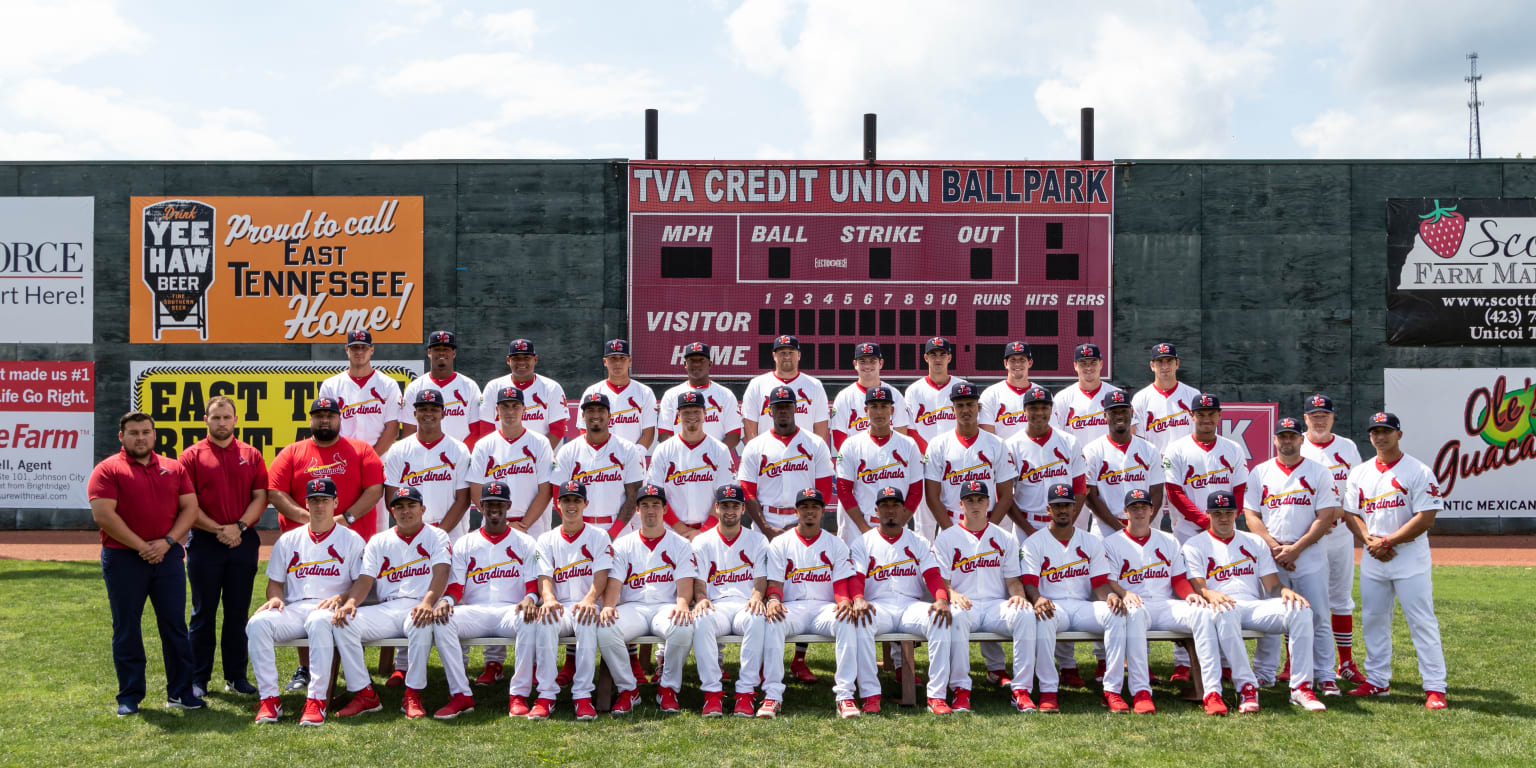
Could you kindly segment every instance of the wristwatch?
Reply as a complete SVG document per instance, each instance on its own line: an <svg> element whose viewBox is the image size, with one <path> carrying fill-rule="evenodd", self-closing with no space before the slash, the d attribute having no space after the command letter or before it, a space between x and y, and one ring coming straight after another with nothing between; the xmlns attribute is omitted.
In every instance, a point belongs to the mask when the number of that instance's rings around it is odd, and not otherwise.
<svg viewBox="0 0 1536 768"><path fill-rule="evenodd" d="M177 543L171 536L167 535L162 538L168 545L174 547Z"/></svg>
<svg viewBox="0 0 1536 768"><path fill-rule="evenodd" d="M355 522L354 517L348 512L343 512L342 515L346 523L351 524Z"/></svg>
<svg viewBox="0 0 1536 768"><path fill-rule="evenodd" d="M238 529L242 534L248 530L249 526L242 521L237 521L236 526L237 524Z"/></svg>

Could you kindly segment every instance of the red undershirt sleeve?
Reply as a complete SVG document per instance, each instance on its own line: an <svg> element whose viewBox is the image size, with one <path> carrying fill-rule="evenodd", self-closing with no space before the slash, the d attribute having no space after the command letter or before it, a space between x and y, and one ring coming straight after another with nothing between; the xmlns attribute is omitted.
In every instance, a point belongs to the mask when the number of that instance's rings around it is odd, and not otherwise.
<svg viewBox="0 0 1536 768"><path fill-rule="evenodd" d="M1071 483L1074 495L1086 494L1087 485L1085 475L1078 475L1073 477Z"/></svg>
<svg viewBox="0 0 1536 768"><path fill-rule="evenodd" d="M624 521L616 521L613 526L608 529L608 533L610 540L616 540L624 533L628 526Z"/></svg>
<svg viewBox="0 0 1536 768"><path fill-rule="evenodd" d="M756 482L748 481L743 481L741 484L748 500L757 500L758 496L758 488Z"/></svg>
<svg viewBox="0 0 1536 768"><path fill-rule="evenodd" d="M1095 588L1102 586L1108 583L1108 575L1099 575L1097 576L1092 576L1090 580L1091 587Z"/></svg>
<svg viewBox="0 0 1536 768"><path fill-rule="evenodd" d="M850 600L848 579L841 579L833 581L833 589L835 602L844 602Z"/></svg>
<svg viewBox="0 0 1536 768"><path fill-rule="evenodd" d="M836 491L840 499L854 499L854 485L853 481L842 478L836 478Z"/></svg>
<svg viewBox="0 0 1536 768"><path fill-rule="evenodd" d="M833 448L840 451L842 445L849 435L845 432L837 430L832 430L833 444Z"/></svg>
<svg viewBox="0 0 1536 768"><path fill-rule="evenodd" d="M1187 495L1181 485L1169 483L1165 483L1165 488L1169 501L1174 507L1186 520L1197 525L1203 530L1209 528L1209 518Z"/></svg>
<svg viewBox="0 0 1536 768"><path fill-rule="evenodd" d="M548 432L550 436L560 439L564 439L567 431L567 422L562 413L562 418L554 420L550 423Z"/></svg>
<svg viewBox="0 0 1536 768"><path fill-rule="evenodd" d="M836 490L832 476L817 478L815 485L817 489L821 491L825 500L826 506L831 506L836 500Z"/></svg>
<svg viewBox="0 0 1536 768"><path fill-rule="evenodd" d="M850 597L857 598L861 598L865 596L865 580L866 578L864 574L856 574L849 578L849 587Z"/></svg>
<svg viewBox="0 0 1536 768"><path fill-rule="evenodd" d="M1184 599L1193 593L1193 589L1188 580L1186 574L1176 574L1171 580L1171 585L1175 593L1180 599Z"/></svg>
<svg viewBox="0 0 1536 768"><path fill-rule="evenodd" d="M444 595L452 598L457 603L462 601L463 595L464 585L456 583L449 585L446 589Z"/></svg>
<svg viewBox="0 0 1536 768"><path fill-rule="evenodd" d="M948 594L944 581L937 568L931 567L923 572L922 576L927 587L936 600L948 600Z"/></svg>
<svg viewBox="0 0 1536 768"><path fill-rule="evenodd" d="M1039 583L1039 579L1038 575L1029 574L1021 575L1021 582L1025 585L1038 587Z"/></svg>
<svg viewBox="0 0 1536 768"><path fill-rule="evenodd" d="M915 512L921 504L925 486L924 480L920 478L910 485L906 495L904 504L909 511Z"/></svg>
<svg viewBox="0 0 1536 768"><path fill-rule="evenodd" d="M669 503L667 503L664 515L664 523L669 527L680 523L680 520Z"/></svg>

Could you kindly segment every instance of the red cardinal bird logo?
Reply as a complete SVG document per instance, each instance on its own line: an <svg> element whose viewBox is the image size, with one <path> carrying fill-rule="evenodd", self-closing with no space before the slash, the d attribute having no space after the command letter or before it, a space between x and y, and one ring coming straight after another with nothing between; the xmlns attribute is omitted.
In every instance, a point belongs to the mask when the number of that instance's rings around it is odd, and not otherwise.
<svg viewBox="0 0 1536 768"><path fill-rule="evenodd" d="M328 546L327 553L338 562L344 563L344 559L333 546Z"/></svg>
<svg viewBox="0 0 1536 768"><path fill-rule="evenodd" d="M1299 478L1299 484L1310 493L1316 493L1306 478L1302 477L1303 478Z"/></svg>
<svg viewBox="0 0 1536 768"><path fill-rule="evenodd" d="M811 456L804 444L797 444L797 449L799 453L809 459L811 458Z"/></svg>
<svg viewBox="0 0 1536 768"><path fill-rule="evenodd" d="M299 553L294 552L288 564L288 570L291 571L295 569L299 565L300 561Z"/></svg>
<svg viewBox="0 0 1536 768"><path fill-rule="evenodd" d="M1196 474L1195 466L1188 466L1186 470L1184 481L1187 486Z"/></svg>
<svg viewBox="0 0 1536 768"><path fill-rule="evenodd" d="M709 404L714 410L718 411L723 410L719 404L713 396L708 396L706 399Z"/></svg>
<svg viewBox="0 0 1536 768"><path fill-rule="evenodd" d="M571 480L577 480L582 477L582 465L580 461L575 461L573 464L570 476Z"/></svg>
<svg viewBox="0 0 1536 768"><path fill-rule="evenodd" d="M593 557L590 552L588 548L585 544L579 545L579 551L583 558L588 561L592 561Z"/></svg>
<svg viewBox="0 0 1536 768"><path fill-rule="evenodd" d="M532 454L530 449L526 446L523 446L522 451L524 457L531 461L536 461L536 457Z"/></svg>
<svg viewBox="0 0 1536 768"><path fill-rule="evenodd" d="M677 566L673 560L667 552L663 551L660 556L660 560L665 563L667 567L675 570Z"/></svg>
<svg viewBox="0 0 1536 768"><path fill-rule="evenodd" d="M749 557L746 551L740 551L739 554L739 559L745 564L750 567L754 566L753 561Z"/></svg>
<svg viewBox="0 0 1536 768"><path fill-rule="evenodd" d="M1232 465L1228 461L1225 455L1218 457L1218 460L1221 465L1228 470L1232 470Z"/></svg>
<svg viewBox="0 0 1536 768"><path fill-rule="evenodd" d="M1252 554L1243 546L1239 544L1238 551L1248 559L1251 560L1255 563L1257 563L1256 557Z"/></svg>
<svg viewBox="0 0 1536 768"><path fill-rule="evenodd" d="M444 452L440 452L439 459L451 469L456 469L456 465L448 456L445 451Z"/></svg>
<svg viewBox="0 0 1536 768"><path fill-rule="evenodd" d="M903 464L906 464L905 460L901 457L899 451L893 450L892 455L896 462Z"/></svg>
<svg viewBox="0 0 1536 768"><path fill-rule="evenodd" d="M919 558L913 553L910 547L903 547L903 553L915 564L919 563Z"/></svg>
<svg viewBox="0 0 1536 768"><path fill-rule="evenodd" d="M985 464L990 464L991 462L989 458L985 455L984 451L978 451L978 456L981 462Z"/></svg>
<svg viewBox="0 0 1536 768"><path fill-rule="evenodd" d="M488 456L486 468L483 474L489 475L494 471L496 463L496 456ZM528 449L524 448L525 452Z"/></svg>
<svg viewBox="0 0 1536 768"><path fill-rule="evenodd" d="M1006 404L1000 403L996 413L994 417L994 421L1002 419L1007 413L1007 409Z"/></svg>
<svg viewBox="0 0 1536 768"><path fill-rule="evenodd" d="M1184 401L1180 400L1176 402L1177 406L1179 407L1180 411L1188 411L1188 406Z"/></svg>
<svg viewBox="0 0 1536 768"><path fill-rule="evenodd" d="M1070 426L1074 421L1075 417L1075 407L1069 407L1066 416L1064 423Z"/></svg>
<svg viewBox="0 0 1536 768"><path fill-rule="evenodd" d="M819 554L819 558L823 564L825 564L830 570L832 567L832 563L825 551L824 551Z"/></svg>
<svg viewBox="0 0 1536 768"><path fill-rule="evenodd" d="M1066 455L1061 452L1060 448L1054 448L1053 452L1056 458L1064 465L1070 465L1070 461Z"/></svg>
<svg viewBox="0 0 1536 768"><path fill-rule="evenodd" d="M712 582L715 578L718 572L717 565L713 562L711 562L706 581Z"/></svg>
<svg viewBox="0 0 1536 768"><path fill-rule="evenodd" d="M466 567L466 573L471 575L476 572L477 560L475 557L471 556L468 561Z"/></svg>
<svg viewBox="0 0 1536 768"><path fill-rule="evenodd" d="M615 453L610 453L608 457L612 464L622 470L624 465L619 459Z"/></svg>
<svg viewBox="0 0 1536 768"><path fill-rule="evenodd" d="M536 393L531 394L531 398L536 407L543 408L547 408L547 406L540 396Z"/></svg>
<svg viewBox="0 0 1536 768"><path fill-rule="evenodd" d="M1020 462L1021 466L1019 472L1020 476L1027 476L1035 470L1027 459L1021 459Z"/></svg>
<svg viewBox="0 0 1536 768"><path fill-rule="evenodd" d="M391 572L391 560L387 556L382 558L379 570L380 574Z"/></svg>
<svg viewBox="0 0 1536 768"><path fill-rule="evenodd" d="M1051 561L1049 557L1042 557L1041 566L1041 572L1044 573L1051 571Z"/></svg>
<svg viewBox="0 0 1536 768"><path fill-rule="evenodd" d="M856 476L860 476L864 475L867 471L867 463L865 459L860 459L859 463L856 470Z"/></svg>
<svg viewBox="0 0 1536 768"><path fill-rule="evenodd" d="M810 399L806 394L803 389L797 389L796 392L799 401L804 401L808 402Z"/></svg>
<svg viewBox="0 0 1536 768"><path fill-rule="evenodd" d="M868 564L866 570L867 573L874 573L876 568L876 559L872 554L868 559Z"/></svg>
<svg viewBox="0 0 1536 768"><path fill-rule="evenodd" d="M1214 558L1208 557L1207 562L1206 573L1208 577L1216 572L1218 568L1217 564Z"/></svg>
<svg viewBox="0 0 1536 768"><path fill-rule="evenodd" d="M402 471L399 479L402 484L411 476L411 465L409 461L403 462Z"/></svg>
<svg viewBox="0 0 1536 768"><path fill-rule="evenodd" d="M1340 453L1336 452L1333 457L1337 465L1343 466L1347 466L1349 464Z"/></svg>
<svg viewBox="0 0 1536 768"><path fill-rule="evenodd" d="M1122 561L1119 574L1119 578L1123 579L1131 570L1129 561Z"/></svg>
<svg viewBox="0 0 1536 768"><path fill-rule="evenodd" d="M925 405L919 404L918 410L914 417L914 421L921 423L927 412Z"/></svg>
<svg viewBox="0 0 1536 768"><path fill-rule="evenodd" d="M718 468L711 458L708 454L704 454L701 458L704 464L714 471L718 472Z"/></svg>
<svg viewBox="0 0 1536 768"><path fill-rule="evenodd" d="M1398 491L1406 493L1406 489L1400 484L1396 477L1392 477L1394 478L1390 478L1390 483L1391 487Z"/></svg>
<svg viewBox="0 0 1536 768"><path fill-rule="evenodd" d="M508 546L505 550L509 559L521 565L525 561L517 554L513 546Z"/></svg>
<svg viewBox="0 0 1536 768"><path fill-rule="evenodd" d="M998 543L995 538L989 537L988 542L989 546L991 546L993 551L1000 555L1003 552L1000 545Z"/></svg>
<svg viewBox="0 0 1536 768"><path fill-rule="evenodd" d="M670 479L674 477L677 473L677 467L675 462L669 462L664 475L665 478Z"/></svg>
<svg viewBox="0 0 1536 768"><path fill-rule="evenodd" d="M1158 559L1158 561L1163 563L1171 565L1171 561L1157 548L1154 548L1154 554Z"/></svg>
<svg viewBox="0 0 1536 768"><path fill-rule="evenodd" d="M1090 558L1085 551L1080 547L1076 547L1075 552L1081 560L1087 560Z"/></svg>
<svg viewBox="0 0 1536 768"><path fill-rule="evenodd" d="M425 548L423 544L418 544L416 548L417 553L421 555L424 558L430 558L430 554Z"/></svg>
<svg viewBox="0 0 1536 768"><path fill-rule="evenodd" d="M1149 469L1149 466L1145 460L1137 453L1133 453L1132 455L1134 462L1144 470Z"/></svg>
<svg viewBox="0 0 1536 768"><path fill-rule="evenodd" d="M786 564L785 573L786 575L794 573L796 569L794 561L790 558L786 558Z"/></svg>
<svg viewBox="0 0 1536 768"><path fill-rule="evenodd" d="M637 401L632 397L628 397L627 401L630 407L635 410L638 411L642 408Z"/></svg>

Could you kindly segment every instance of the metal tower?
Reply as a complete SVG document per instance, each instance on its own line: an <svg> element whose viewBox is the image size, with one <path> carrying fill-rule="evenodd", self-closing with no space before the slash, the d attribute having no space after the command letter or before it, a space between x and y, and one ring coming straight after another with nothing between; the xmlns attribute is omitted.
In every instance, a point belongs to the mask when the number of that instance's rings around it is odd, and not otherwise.
<svg viewBox="0 0 1536 768"><path fill-rule="evenodd" d="M1466 55L1470 65L1470 74L1463 80L1470 84L1470 95L1468 103L1469 111L1469 134L1468 155L1469 159L1478 159L1482 158L1480 135L1480 120L1479 109L1482 104L1478 97L1478 83L1481 78L1477 71L1478 53L1472 52Z"/></svg>

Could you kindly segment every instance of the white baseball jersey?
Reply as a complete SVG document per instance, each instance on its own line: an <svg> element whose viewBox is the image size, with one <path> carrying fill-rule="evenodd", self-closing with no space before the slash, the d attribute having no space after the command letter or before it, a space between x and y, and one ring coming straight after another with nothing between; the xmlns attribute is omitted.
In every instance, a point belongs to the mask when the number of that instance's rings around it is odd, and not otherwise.
<svg viewBox="0 0 1536 768"><path fill-rule="evenodd" d="M433 567L440 564L449 565L451 560L450 539L446 532L434 526L424 525L409 539L402 535L397 526L371 538L365 547L361 574L376 578L375 591L381 603L401 598L419 599L425 596L431 583Z"/></svg>
<svg viewBox="0 0 1536 768"><path fill-rule="evenodd" d="M1013 534L990 522L981 532L970 531L958 520L955 525L941 531L936 538L933 547L938 567L953 589L973 600L1002 600L1008 598L1006 580L1019 578L1022 572L1019 544Z"/></svg>
<svg viewBox="0 0 1536 768"><path fill-rule="evenodd" d="M789 531L771 541L768 548L768 560L767 579L783 583L784 602L807 600L829 603L835 602L833 582L853 577L858 571L852 561L849 548L840 538L826 531L818 531L815 539L806 542L797 531Z"/></svg>
<svg viewBox="0 0 1536 768"><path fill-rule="evenodd" d="M471 471L469 475L472 484L482 485L493 480L505 482L510 492L509 518L521 519L538 493L540 483L554 483L553 450L545 437L526 429L514 440L509 440L498 430L481 438L474 447L470 461ZM546 515L539 524L530 529L529 535L536 536L547 530L548 520Z"/></svg>
<svg viewBox="0 0 1536 768"><path fill-rule="evenodd" d="M932 599L923 574L938 567L938 562L929 543L912 530L902 528L894 541L888 539L877 529L866 532L862 537L866 568L865 593L866 599L908 603L915 601L928 601Z"/></svg>
<svg viewBox="0 0 1536 768"><path fill-rule="evenodd" d="M699 526L709 519L713 506L715 488L732 482L730 451L724 444L706 434L696 443L689 445L680 436L667 440L656 448L649 470L648 483L665 488L670 516L688 525Z"/></svg>
<svg viewBox="0 0 1536 768"><path fill-rule="evenodd" d="M1093 588L1109 579L1110 569L1101 537L1094 533L1074 528L1070 539L1064 543L1054 537L1049 529L1039 530L1026 539L1023 545L1023 579L1036 582L1041 595L1049 599L1065 599L1093 601Z"/></svg>
<svg viewBox="0 0 1536 768"><path fill-rule="evenodd" d="M480 419L494 425L499 423L497 412L497 400L500 389L513 385L523 391L525 409L521 420L525 428L543 436L549 435L552 423L565 423L569 417L563 388L552 379L538 374L526 384L515 382L509 374L490 380L482 392Z"/></svg>
<svg viewBox="0 0 1536 768"><path fill-rule="evenodd" d="M878 526L875 508L875 497L881 487L893 486L910 498L913 483L921 490L924 477L922 457L915 442L910 437L894 432L883 438L877 438L866 431L851 437L844 443L836 470L841 486L851 485L853 492L853 502L866 517L869 524Z"/></svg>
<svg viewBox="0 0 1536 768"><path fill-rule="evenodd" d="M1244 485L1249 479L1246 450L1234 441L1218 435L1212 443L1199 442L1192 434L1171 442L1163 452L1161 476L1166 496L1173 498L1175 485L1188 501L1189 508L1184 508L1183 502L1175 500L1168 502L1175 513L1174 530L1177 537L1187 539L1199 531L1200 527L1189 519L1189 514L1199 518L1204 512L1208 495L1217 491L1233 493L1235 499L1241 499Z"/></svg>
<svg viewBox="0 0 1536 768"><path fill-rule="evenodd" d="M1107 421L1102 401L1107 394L1119 390L1114 385L1101 381L1100 388L1091 392L1084 392L1077 382L1063 389L1054 396L1051 423L1053 427L1064 430L1074 438L1078 445L1086 447L1091 442L1107 433Z"/></svg>
<svg viewBox="0 0 1536 768"><path fill-rule="evenodd" d="M948 382L940 388L929 377L925 376L911 383L904 394L907 407L911 434L923 450L940 434L955 429L956 418L950 395L951 389L955 384L965 382L962 378L952 376Z"/></svg>
<svg viewBox="0 0 1536 768"><path fill-rule="evenodd" d="M1009 438L1006 444L1015 467L1014 501L1036 529L1050 524L1047 502L1049 487L1060 482L1071 485L1075 493L1084 490L1086 483L1081 453L1072 437L1061 430L1053 428L1044 436L1036 439L1023 430Z"/></svg>
<svg viewBox="0 0 1536 768"><path fill-rule="evenodd" d="M1024 430L1028 423L1023 402L1023 395L1034 385L1028 384L1021 388L1016 388L1005 379L989 386L982 391L979 401L978 423L982 426L991 426L997 435L1005 440Z"/></svg>
<svg viewBox="0 0 1536 768"><path fill-rule="evenodd" d="M738 483L754 485L757 500L765 507L792 508L797 491L817 486L817 480L833 478L833 466L827 444L805 427L800 427L792 437L784 438L768 430L749 441L742 453L737 476Z"/></svg>
<svg viewBox="0 0 1536 768"><path fill-rule="evenodd" d="M455 541L453 549L451 583L462 586L462 597L459 602L467 604L516 604L528 594L537 595L537 545L534 539L523 532L510 528L499 537L492 538L481 528Z"/></svg>
<svg viewBox="0 0 1536 768"><path fill-rule="evenodd" d="M716 527L701 533L693 539L692 544L697 560L698 577L706 581L710 601L730 600L745 601L751 598L755 579L767 576L769 542L763 534L752 528L742 528L734 539L727 541Z"/></svg>
<svg viewBox="0 0 1536 768"><path fill-rule="evenodd" d="M1264 577L1277 572L1270 550L1257 535L1240 530L1235 530L1232 539L1223 540L1210 531L1203 532L1187 540L1182 549L1188 577L1205 579L1207 587L1223 593L1236 600L1264 600L1270 595L1261 582Z"/></svg>
<svg viewBox="0 0 1536 768"><path fill-rule="evenodd" d="M285 532L274 544L266 569L267 579L283 585L283 597L285 604L303 600L322 600L345 593L362 571L365 542L359 534L343 526L336 526L322 536L315 536L307 525Z"/></svg>
<svg viewBox="0 0 1536 768"><path fill-rule="evenodd" d="M1360 515L1364 522L1367 533L1378 537L1392 535L1420 511L1444 509L1440 489L1431 470L1417 459L1406 454L1390 466L1377 459L1370 459L1357 466L1350 472L1344 499L1349 512ZM1388 563L1373 562L1371 567L1379 567L1398 576L1413 575L1429 568L1431 564L1431 555L1426 534L1411 541L1392 543L1397 555Z"/></svg>
<svg viewBox="0 0 1536 768"><path fill-rule="evenodd" d="M562 445L556 455L553 480L557 485L573 479L586 485L588 503L585 517L590 521L609 523L626 501L626 484L634 482L643 482L645 450L636 444L611 434L603 443L594 445L584 436L573 439Z"/></svg>
<svg viewBox="0 0 1536 768"><path fill-rule="evenodd" d="M773 425L766 398L775 387L787 386L796 392L796 425L803 430L812 430L816 422L829 420L830 415L824 387L819 380L804 373L798 373L794 379L782 380L771 370L752 379L745 390L741 402L741 416L743 421L757 421L759 433L771 431Z"/></svg>
<svg viewBox="0 0 1536 768"><path fill-rule="evenodd" d="M613 545L611 575L622 580L623 586L620 591L619 603L667 604L677 601L677 581L698 577L697 558L689 541L671 530L666 530L659 539L647 540L637 530L623 535Z"/></svg>
<svg viewBox="0 0 1536 768"><path fill-rule="evenodd" d="M1138 540L1130 536L1127 528L1103 539L1110 574L1125 590L1136 593L1148 602L1160 602L1179 599L1172 585L1175 579L1187 577L1187 569L1180 545L1171 534L1153 529L1145 540Z"/></svg>
<svg viewBox="0 0 1536 768"><path fill-rule="evenodd" d="M1362 462L1357 446L1351 439L1331 434L1328 441L1324 443L1314 443L1308 438L1302 442L1301 456L1322 463L1331 473L1342 502L1350 471ZM1349 537L1353 542L1353 535L1341 521L1337 521L1330 530L1329 536Z"/></svg>
<svg viewBox="0 0 1536 768"><path fill-rule="evenodd" d="M1269 532L1279 542L1292 543L1304 536L1316 519L1318 510L1341 506L1331 473L1320 463L1304 458L1294 467L1286 468L1277 457L1256 465L1249 480L1243 502L1244 508L1257 511ZM1326 567L1326 552L1322 546L1310 546L1298 556L1295 562L1297 574L1309 573Z"/></svg>
<svg viewBox="0 0 1536 768"><path fill-rule="evenodd" d="M408 384L402 396L399 417L400 424L416 426L413 403L421 389L438 389L443 396L444 412L441 424L444 432L458 440L468 442L471 426L481 420L481 390L474 380L456 372L446 380L438 380L429 373L418 377Z"/></svg>
<svg viewBox="0 0 1536 768"><path fill-rule="evenodd" d="M1098 487L1098 493L1111 513L1122 520L1126 518L1123 510L1125 494L1134 488L1149 491L1152 486L1163 484L1160 455L1151 443L1142 438L1132 435L1129 442L1123 446L1115 443L1105 435L1090 442L1083 448L1083 462L1086 486Z"/></svg>
<svg viewBox="0 0 1536 768"><path fill-rule="evenodd" d="M868 389L855 382L839 392L832 405L831 418L831 428L836 442L836 433L842 433L844 440L854 435L868 431L870 425L865 412L865 394ZM907 404L901 391L893 386L884 384L891 391L894 402L891 423L892 428L909 427L910 421Z"/></svg>
<svg viewBox="0 0 1536 768"><path fill-rule="evenodd" d="M609 428L611 433L631 442L639 443L643 429L654 429L657 425L657 404L653 389L633 379L623 388L617 389L607 380L597 382L587 387L582 396L597 393L605 394L610 402L610 413Z"/></svg>
<svg viewBox="0 0 1536 768"><path fill-rule="evenodd" d="M989 509L997 503L997 484L1015 479L1016 475L1013 460L1001 438L982 429L973 437L965 438L953 430L942 434L930 444L925 461L925 479L939 482L941 487L940 501L953 517L961 514L960 487L963 483L976 480L988 483Z"/></svg>
<svg viewBox="0 0 1536 768"><path fill-rule="evenodd" d="M612 555L611 541L602 527L584 524L582 531L574 537L568 537L560 526L541 534L537 539L538 577L552 579L555 598L562 603L568 605L578 602L591 590L596 572L610 571Z"/></svg>
<svg viewBox="0 0 1536 768"><path fill-rule="evenodd" d="M328 397L339 400L342 404L341 436L357 439L371 446L375 444L383 433L385 424L390 421L400 421L401 392L398 383L392 378L377 370L372 370L369 376L361 380L355 379L344 371L325 380L319 387L317 397Z"/></svg>
<svg viewBox="0 0 1536 768"><path fill-rule="evenodd" d="M1190 405L1200 392L1187 384L1178 381L1173 389L1165 392L1152 384L1138 391L1131 400L1135 415L1133 423L1137 434L1150 442L1161 451L1165 451L1172 442L1192 434L1194 429Z"/></svg>
<svg viewBox="0 0 1536 768"><path fill-rule="evenodd" d="M704 433L722 442L727 434L742 431L742 421L739 402L735 394L725 386L713 381L701 388L695 388L686 381L664 392L658 404L657 429L661 432L676 434L683 430L677 418L677 400L680 395L689 391L699 391L705 398Z"/></svg>
<svg viewBox="0 0 1536 768"><path fill-rule="evenodd" d="M445 435L429 444L421 441L419 432L394 442L384 456L385 484L394 487L415 487L422 493L425 508L424 521L431 524L440 523L454 502L457 491L468 487L472 480L470 453L460 441ZM464 514L450 535L454 540L468 531L468 515Z"/></svg>

